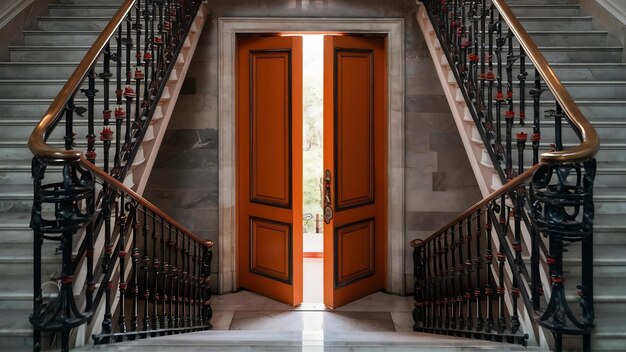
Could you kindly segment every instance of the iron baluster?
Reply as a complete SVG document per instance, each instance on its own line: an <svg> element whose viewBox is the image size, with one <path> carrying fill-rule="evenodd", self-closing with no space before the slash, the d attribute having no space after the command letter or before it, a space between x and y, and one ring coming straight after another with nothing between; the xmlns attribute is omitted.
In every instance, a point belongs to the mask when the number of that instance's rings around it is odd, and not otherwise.
<svg viewBox="0 0 626 352"><path fill-rule="evenodd" d="M526 70L526 55L524 49L520 47L519 57L520 61L520 74L518 75L519 85L519 95L520 99L519 108L519 120L520 126L524 126L526 117L525 113L526 103L526 81L528 74Z"/></svg>
<svg viewBox="0 0 626 352"><path fill-rule="evenodd" d="M163 233L161 228L160 240L158 235L157 228L156 214L152 214L152 238L153 246L152 251L153 285L154 283L153 290L152 317L152 326L155 330L159 330L161 327L159 318L158 305L161 298L159 288L159 279L161 276L160 268L161 262L158 255L159 251L159 244L162 243ZM151 336L157 336L154 332Z"/></svg>
<svg viewBox="0 0 626 352"><path fill-rule="evenodd" d="M424 262L422 253L423 249L420 245L420 247L415 247L413 252L414 266L414 292L413 294L415 303L414 308L412 312L414 321L415 323L413 329L416 331L421 331L424 327L424 322L423 313L424 309L423 288L423 276L424 270L423 266Z"/></svg>
<svg viewBox="0 0 626 352"><path fill-rule="evenodd" d="M513 51L513 35L510 28L507 35L508 43L508 48L506 72L507 74L507 93L506 100L508 103L508 109L505 113L506 129L505 154L506 154L506 175L508 179L514 178L512 152L512 136L513 120L515 116L513 101L513 65L515 61L515 57Z"/></svg>
<svg viewBox="0 0 626 352"><path fill-rule="evenodd" d="M487 319L484 332L489 333L495 328L495 324L493 314L493 306L492 299L494 292L494 279L492 269L493 262L492 237L492 230L493 226L490 211L491 205L487 210L485 218L486 217L487 222L485 226L485 231L487 246L487 248L484 254L485 268L487 279L485 290L486 302L486 315Z"/></svg>
<svg viewBox="0 0 626 352"><path fill-rule="evenodd" d="M73 149L75 137L75 134L73 130L73 125L74 107L75 109L74 102L74 98L71 98L68 102L65 109L65 113L66 127L64 139L65 143L65 150L69 150Z"/></svg>
<svg viewBox="0 0 626 352"><path fill-rule="evenodd" d="M114 59L116 62L116 104L117 106L114 112L114 116L116 121L116 129L115 133L116 139L115 147L114 166L116 170L113 174L114 176L121 165L121 130L122 122L125 117L125 112L122 106L123 102L122 97L123 97L122 80L122 44L123 40L122 33L122 26L118 27L117 46L117 50Z"/></svg>
<svg viewBox="0 0 626 352"><path fill-rule="evenodd" d="M480 208L476 213L476 246L474 262L474 269L476 273L476 278L474 292L474 297L476 301L476 331L482 331L484 327L483 311L482 306L482 299L481 290L480 286L482 282L480 273L482 268L481 251L481 241L482 231L481 227L482 223L481 214Z"/></svg>
<svg viewBox="0 0 626 352"><path fill-rule="evenodd" d="M464 267L465 263L463 254L464 240L462 221L457 224L458 228L458 237L457 241L458 257L459 260L456 269L456 276L458 277L459 285L456 298L458 313L457 328L460 332L456 335L461 335L460 331L465 329L464 311L463 306L465 290L466 286L464 280L465 275L464 271Z"/></svg>
<svg viewBox="0 0 626 352"><path fill-rule="evenodd" d="M499 226L496 231L500 240L500 243L497 255L498 265L498 281L497 285L498 301L498 318L496 327L498 334L502 334L506 331L505 308L505 303L504 296L506 290L504 284L504 266L506 261L506 257L504 251L504 240L503 235L506 234L507 222L505 212L507 212L505 195L502 195L500 199L499 212Z"/></svg>
<svg viewBox="0 0 626 352"><path fill-rule="evenodd" d="M494 123L493 112L494 107L493 98L493 93L494 83L496 76L493 70L493 64L494 46L493 39L495 28L493 5L490 5L490 20L488 28L488 53L487 58L483 57L483 63L486 59L488 62L488 70L485 74L484 78L488 81L487 102L487 118L486 129L490 132L488 135L490 139L495 139L493 121ZM496 144L500 142L496 140Z"/></svg>
<svg viewBox="0 0 626 352"><path fill-rule="evenodd" d="M541 95L543 91L541 87L541 77L537 69L535 69L534 87L530 90L530 94L533 99L533 134L531 137L533 152L533 166L539 162L539 145L541 137L540 120L540 101Z"/></svg>
<svg viewBox="0 0 626 352"><path fill-rule="evenodd" d="M496 48L495 50L497 63L496 61L497 70L496 79L497 83L496 102L496 154L501 161L505 159L504 152L504 148L502 144L502 129L501 125L502 115L502 105L505 100L504 96L502 79L503 75L503 63L502 54L504 46L506 42L506 38L502 37L502 18L499 14L499 19L495 25L498 37L496 40Z"/></svg>
<svg viewBox="0 0 626 352"><path fill-rule="evenodd" d="M127 253L125 249L126 241L126 224L127 218L126 218L124 197L121 196L119 210L116 206L116 213L119 211L116 215L119 231L119 239L117 247L118 248L119 268L119 283L118 285L120 298L119 302L125 302L127 286L125 275L126 272L125 267L125 261ZM118 329L122 334L127 332L125 309L125 304L120 304L120 310L118 318ZM121 335L116 338L118 342L122 340Z"/></svg>
<svg viewBox="0 0 626 352"><path fill-rule="evenodd" d="M444 239L444 266L445 288L445 294L443 299L445 306L445 310L444 329L448 330L451 326L451 318L450 310L448 305L450 298L453 294L453 290L451 286L450 280L449 267L449 261L450 247L448 241L448 231L446 230L442 236Z"/></svg>
<svg viewBox="0 0 626 352"><path fill-rule="evenodd" d="M455 251L457 242L454 230L456 226L452 226L450 234L450 249L449 251L451 262L449 273L450 289L449 301L451 309L450 316L450 329L449 334L452 335L457 327L456 312L455 308L456 302L457 291L455 283L456 277L456 268Z"/></svg>
<svg viewBox="0 0 626 352"><path fill-rule="evenodd" d="M473 287L472 280L473 267L472 258L472 218L468 217L466 220L466 241L467 257L465 262L466 280L466 291L465 295L466 307L466 328L469 332L474 328L473 324L474 324L472 316L472 296L471 292Z"/></svg>
<svg viewBox="0 0 626 352"><path fill-rule="evenodd" d="M131 289L132 297L130 331L135 332L139 331L138 320L138 306L139 292L138 273L139 259L141 254L137 244L138 236L138 230L140 225L138 221L137 206L136 202L129 202L129 216L131 216L131 231L128 232L132 237L131 264L131 271L132 285ZM132 335L130 339L134 339L137 335Z"/></svg>
<svg viewBox="0 0 626 352"><path fill-rule="evenodd" d="M561 151L563 150L562 127L562 120L564 116L563 111L561 106L557 102L556 107L556 111L554 115L555 127L555 147L557 151Z"/></svg>
<svg viewBox="0 0 626 352"><path fill-rule="evenodd" d="M443 262L445 258L445 249L442 247L441 238L445 236L439 236L435 242L435 247L436 245L438 255L437 272L438 280L439 284L438 307L439 305L437 327L440 331L444 326L443 320L444 314L444 310L446 310L445 301L445 297L447 297L447 292L443 289L447 283L445 279L445 272L443 266Z"/></svg>
<svg viewBox="0 0 626 352"><path fill-rule="evenodd" d="M212 252L207 245L203 247L202 265L203 293L202 292L203 308L202 314L203 318L203 325L207 328L211 328L212 326L210 323L213 313L211 306L211 287L210 276L211 270Z"/></svg>
<svg viewBox="0 0 626 352"><path fill-rule="evenodd" d="M176 298L174 291L174 282L177 268L173 258L175 250L173 248L176 242L174 240L172 236L172 229L173 228L169 227L168 257L168 262L170 263L169 274L169 291L168 314L168 328L171 329L176 326L174 324L175 320L173 302ZM167 334L172 334L171 330Z"/></svg>
<svg viewBox="0 0 626 352"><path fill-rule="evenodd" d="M144 254L142 260L143 265L142 268L144 277L143 288L143 331L148 331L151 329L150 324L150 293L149 289L150 281L150 262L149 249L148 218L147 214L148 210L143 206L142 234L143 242L143 250ZM144 334L140 336L144 338L148 336ZM151 243L157 242L155 240Z"/></svg>
<svg viewBox="0 0 626 352"><path fill-rule="evenodd" d="M166 322L170 322L170 318L167 312L166 307L169 301L168 286L169 271L170 267L169 263L166 256L166 247L169 247L169 241L166 240L166 235L164 229L164 224L165 220L161 217L161 249L162 267L162 271L161 269L163 279L162 282L161 297L162 309L160 317L160 327L161 331L160 335L163 336L165 333L164 329L166 329Z"/></svg>

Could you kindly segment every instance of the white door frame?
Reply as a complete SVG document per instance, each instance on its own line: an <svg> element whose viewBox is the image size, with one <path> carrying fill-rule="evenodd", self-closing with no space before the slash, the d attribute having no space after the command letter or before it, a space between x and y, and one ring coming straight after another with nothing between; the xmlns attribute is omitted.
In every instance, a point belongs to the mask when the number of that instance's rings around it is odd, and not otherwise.
<svg viewBox="0 0 626 352"><path fill-rule="evenodd" d="M238 286L237 279L236 148L235 85L236 35L246 33L375 33L387 35L388 119L388 144L387 167L388 184L387 201L387 273L386 292L401 294L405 294L405 230L404 225L405 193L404 170L405 165L404 148L404 100L405 91L404 82L405 76L404 59L404 20L400 18L270 18L247 17L227 17L218 19L218 156L219 160L218 173L219 220L218 235L218 264L217 287L219 293L233 292Z"/></svg>

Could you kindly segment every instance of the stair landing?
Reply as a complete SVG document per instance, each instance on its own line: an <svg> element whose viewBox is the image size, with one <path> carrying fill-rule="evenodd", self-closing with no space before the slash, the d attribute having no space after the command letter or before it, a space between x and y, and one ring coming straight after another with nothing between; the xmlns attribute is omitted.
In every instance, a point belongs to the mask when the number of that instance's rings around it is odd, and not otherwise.
<svg viewBox="0 0 626 352"><path fill-rule="evenodd" d="M213 297L212 304L215 310L212 322L214 326L211 331L169 336L111 345L86 347L84 351L100 350L113 351L268 351L335 351L339 352L356 351L396 352L417 351L546 351L539 348L532 348L486 341L418 333L412 331L413 322L411 317L412 299L378 292L343 307L333 310L324 309L322 303L305 303L295 308L246 291Z"/></svg>

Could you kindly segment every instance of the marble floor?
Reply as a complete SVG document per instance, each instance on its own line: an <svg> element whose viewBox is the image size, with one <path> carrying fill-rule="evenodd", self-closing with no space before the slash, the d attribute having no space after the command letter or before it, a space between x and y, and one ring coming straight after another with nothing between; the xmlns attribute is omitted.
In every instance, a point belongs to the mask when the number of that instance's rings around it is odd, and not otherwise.
<svg viewBox="0 0 626 352"><path fill-rule="evenodd" d="M212 296L214 312L212 321L213 329L209 331L169 336L102 346L88 346L82 350L169 352L173 351L272 352L392 352L459 351L547 351L539 348L517 346L477 340L418 333L412 331L411 298L378 292L334 310L321 309L318 304L304 304L295 308L247 291L241 291L236 293Z"/></svg>
<svg viewBox="0 0 626 352"><path fill-rule="evenodd" d="M347 305L334 310L325 310L322 303L304 303L296 308L247 291L241 291L233 294L214 296L212 302L214 313L212 321L214 330L271 330L294 331L367 331L390 332L405 332L412 331L411 303L408 297L404 297L377 292Z"/></svg>

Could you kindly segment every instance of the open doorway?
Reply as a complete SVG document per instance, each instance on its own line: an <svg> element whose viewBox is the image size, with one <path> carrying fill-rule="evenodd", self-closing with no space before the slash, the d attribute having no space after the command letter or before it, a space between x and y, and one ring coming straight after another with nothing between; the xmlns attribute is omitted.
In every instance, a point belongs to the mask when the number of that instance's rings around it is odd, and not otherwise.
<svg viewBox="0 0 626 352"><path fill-rule="evenodd" d="M304 233L303 252L303 304L310 308L323 307L323 238L322 193L323 158L323 89L324 63L323 59L324 41L324 35L303 35L303 195L303 229Z"/></svg>
<svg viewBox="0 0 626 352"><path fill-rule="evenodd" d="M238 266L239 286L294 306L304 303L321 304L330 308L338 307L386 287L385 253L387 246L387 152L386 37L382 35L342 34L325 35L309 39L320 44L311 46L312 68L308 69L309 82L303 85L303 35L242 35L237 37L237 168ZM321 230L319 201L323 201L323 236L317 235ZM303 220L306 205L310 226L305 231ZM311 246L303 246L307 235L312 237ZM304 270L305 252L310 258L308 268ZM323 195L319 195L321 174L323 174ZM302 98L305 86L311 97ZM309 170L306 182L302 175Z"/></svg>

